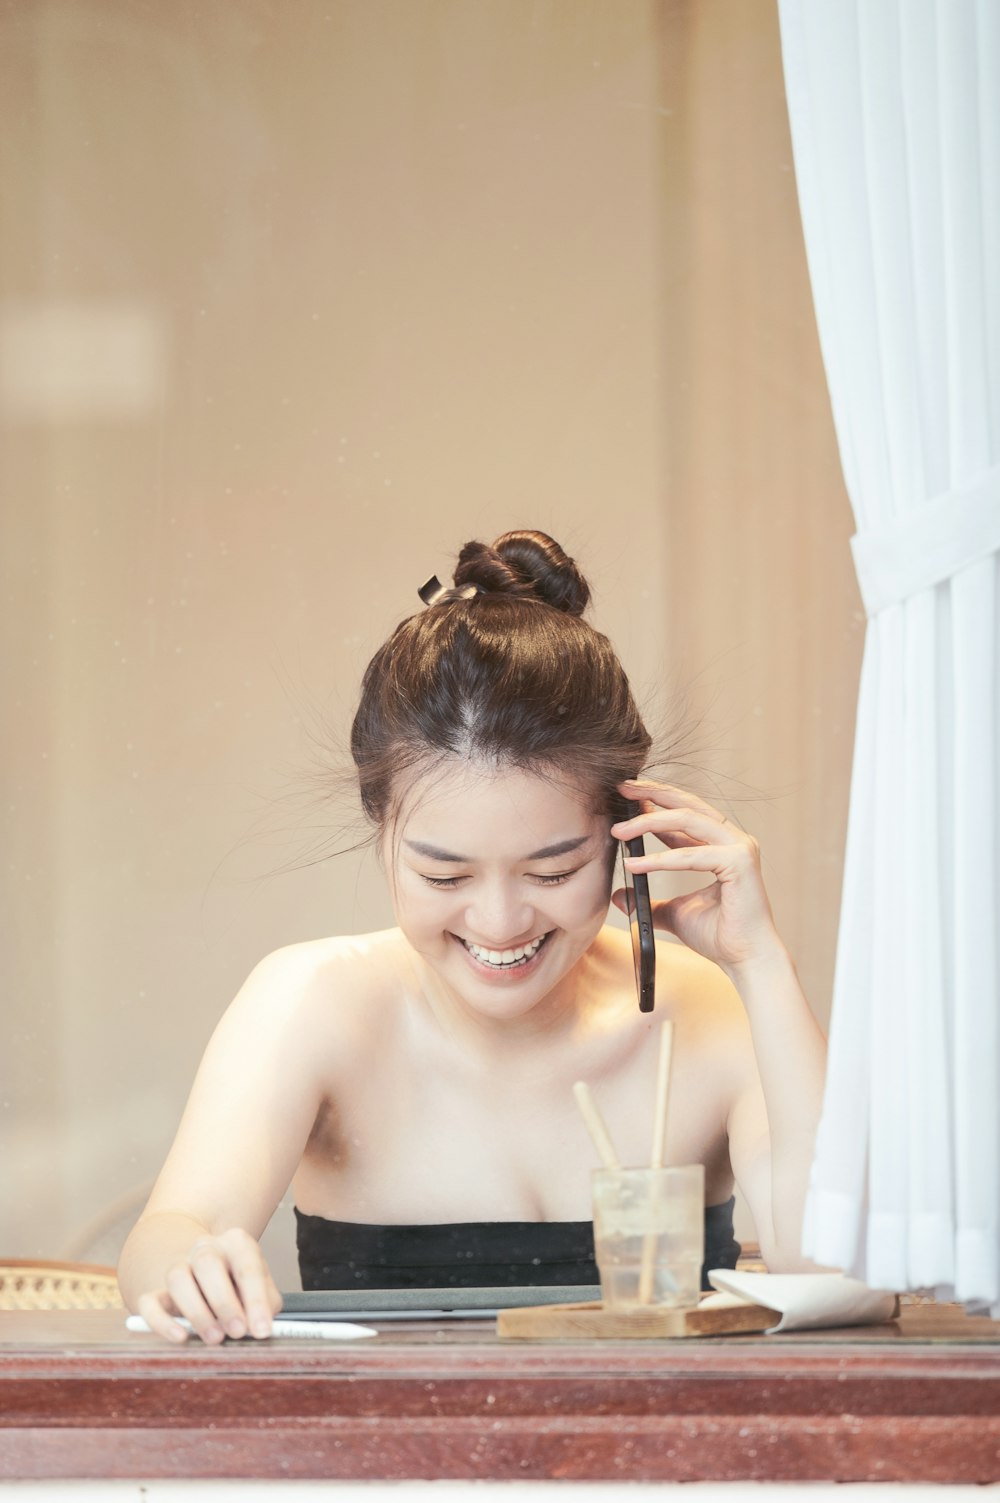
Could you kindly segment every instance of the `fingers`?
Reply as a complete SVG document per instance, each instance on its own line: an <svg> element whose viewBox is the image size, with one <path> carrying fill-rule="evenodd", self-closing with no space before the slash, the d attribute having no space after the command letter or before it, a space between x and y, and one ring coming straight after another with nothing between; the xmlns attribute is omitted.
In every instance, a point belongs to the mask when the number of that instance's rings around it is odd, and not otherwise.
<svg viewBox="0 0 1000 1503"><path fill-rule="evenodd" d="M621 784L619 791L634 798L640 791L646 806L640 814L610 827L614 838L625 840L650 832L672 849L711 844L736 847L743 845L756 858L760 851L756 841L742 829L732 823L719 811L697 796L672 786L638 782ZM637 866L634 870L647 870Z"/></svg>
<svg viewBox="0 0 1000 1503"><path fill-rule="evenodd" d="M652 916L654 926L657 930L681 936L684 921L707 911L713 906L715 900L716 884L712 886L700 889L696 892L652 904Z"/></svg>
<svg viewBox="0 0 1000 1503"><path fill-rule="evenodd" d="M660 848L641 857L625 856L625 870L634 873L681 873L713 878L694 891L651 906L654 927L674 934L683 944L722 966L739 963L775 942L776 934L760 868L760 849L755 839L698 796L670 785L632 781L619 785L619 791L630 800L639 800L642 813L613 826L611 833L624 841L648 833L663 843Z"/></svg>
<svg viewBox="0 0 1000 1503"><path fill-rule="evenodd" d="M710 909L715 903L718 886L717 882L694 892L671 899L653 901L650 906L654 930L680 936L679 926L685 918ZM620 889L612 894L612 903L627 916L631 913L630 894L626 889Z"/></svg>
<svg viewBox="0 0 1000 1503"><path fill-rule="evenodd" d="M235 1270L232 1265L235 1258L246 1257L241 1248L226 1248L224 1237L215 1242L196 1245L191 1254L191 1267L201 1295L227 1336L233 1339L239 1339L246 1335L249 1327L248 1317L235 1282Z"/></svg>
<svg viewBox="0 0 1000 1503"><path fill-rule="evenodd" d="M627 916L631 913L632 904L631 895L627 889L622 888L614 891L611 896L611 903L623 913Z"/></svg>
<svg viewBox="0 0 1000 1503"><path fill-rule="evenodd" d="M698 812L720 824L727 824L726 816L705 800L688 790L672 785L636 779L619 785L619 791L630 800L649 803L665 809L686 809Z"/></svg>
<svg viewBox="0 0 1000 1503"><path fill-rule="evenodd" d="M226 1336L237 1340L249 1334L260 1339L271 1335L273 1317L281 1307L281 1298L257 1242L241 1229L233 1229L218 1236L201 1239L167 1272L167 1290L141 1296L139 1311L154 1331L172 1340L184 1339L185 1332L170 1313L189 1320L195 1334L208 1344L220 1343Z"/></svg>
<svg viewBox="0 0 1000 1503"><path fill-rule="evenodd" d="M652 833L670 846L681 846L690 842L736 844L746 839L743 833L720 816L712 816L691 808L674 808L646 812L612 827L613 836L620 839L628 839L641 834Z"/></svg>
<svg viewBox="0 0 1000 1503"><path fill-rule="evenodd" d="M672 848L680 848L705 843L699 839L676 830L661 828L654 832L658 840ZM614 836L625 840L631 840L637 834L641 835L650 832L651 828L647 822L640 828L633 830L627 830L623 836ZM637 819L646 820L648 816L638 816ZM612 830L617 831L620 827L615 825ZM624 824L621 828L626 829Z"/></svg>
<svg viewBox="0 0 1000 1503"><path fill-rule="evenodd" d="M270 1335L273 1316L281 1309L281 1298L257 1244L243 1233L244 1239L236 1243L231 1254L230 1270L250 1334L259 1339Z"/></svg>
<svg viewBox="0 0 1000 1503"><path fill-rule="evenodd" d="M753 856L749 847L741 843L729 845L694 844L688 847L655 852L639 857L627 857L624 862L628 869L635 873L679 871L713 872L721 878L727 874L735 875L753 865Z"/></svg>
<svg viewBox="0 0 1000 1503"><path fill-rule="evenodd" d="M191 1323L194 1333L207 1343L220 1343L224 1338L225 1332L213 1309L204 1296L193 1271L194 1263L180 1262L169 1269L167 1275L167 1287L170 1296L180 1315ZM205 1259L201 1257L203 1271Z"/></svg>
<svg viewBox="0 0 1000 1503"><path fill-rule="evenodd" d="M178 1344L186 1342L188 1338L188 1331L173 1318L167 1306L173 1307L173 1302L167 1290L161 1290L154 1293L146 1293L139 1298L136 1312L143 1317L152 1332Z"/></svg>

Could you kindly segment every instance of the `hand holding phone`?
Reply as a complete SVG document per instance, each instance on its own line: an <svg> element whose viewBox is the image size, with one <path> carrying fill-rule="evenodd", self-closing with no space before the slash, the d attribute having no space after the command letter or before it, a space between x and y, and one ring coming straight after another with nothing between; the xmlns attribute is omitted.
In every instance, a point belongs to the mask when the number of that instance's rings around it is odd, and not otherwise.
<svg viewBox="0 0 1000 1503"><path fill-rule="evenodd" d="M655 942L647 877L645 873L632 873L625 865L625 856L642 857L645 853L642 835L620 843L637 990L640 1012L652 1012L655 1000ZM636 804L629 814L640 812Z"/></svg>

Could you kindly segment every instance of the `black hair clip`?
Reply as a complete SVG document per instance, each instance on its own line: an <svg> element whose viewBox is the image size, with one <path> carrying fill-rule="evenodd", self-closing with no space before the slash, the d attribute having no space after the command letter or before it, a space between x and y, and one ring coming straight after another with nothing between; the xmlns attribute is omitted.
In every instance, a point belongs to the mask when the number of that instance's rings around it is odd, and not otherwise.
<svg viewBox="0 0 1000 1503"><path fill-rule="evenodd" d="M442 586L439 578L435 575L429 578L418 590L418 594L424 604L428 606L455 601L472 599L481 592L479 586L475 584L449 589Z"/></svg>

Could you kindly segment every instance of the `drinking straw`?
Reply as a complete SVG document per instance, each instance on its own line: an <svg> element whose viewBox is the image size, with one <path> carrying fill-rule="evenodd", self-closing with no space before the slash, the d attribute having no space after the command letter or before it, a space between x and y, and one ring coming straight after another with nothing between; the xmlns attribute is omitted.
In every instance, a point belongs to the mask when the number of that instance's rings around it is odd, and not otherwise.
<svg viewBox="0 0 1000 1503"><path fill-rule="evenodd" d="M574 1095L593 1143L605 1167L609 1169L619 1169L621 1165L602 1116L591 1094L589 1086L584 1081L577 1081L573 1087Z"/></svg>
<svg viewBox="0 0 1000 1503"><path fill-rule="evenodd" d="M651 1154L651 1170L663 1168L665 1153L667 1112L669 1097L670 1074L672 1053L672 1022L668 1019L662 1024L658 1059L653 1136ZM653 1294L654 1264L657 1235L656 1230L649 1230L644 1239L639 1284L638 1299L640 1304L650 1303Z"/></svg>
<svg viewBox="0 0 1000 1503"><path fill-rule="evenodd" d="M661 1029L657 1076L653 1139L651 1155L651 1168L663 1168L665 1153L666 1129L672 1050L672 1021L668 1019L663 1022Z"/></svg>

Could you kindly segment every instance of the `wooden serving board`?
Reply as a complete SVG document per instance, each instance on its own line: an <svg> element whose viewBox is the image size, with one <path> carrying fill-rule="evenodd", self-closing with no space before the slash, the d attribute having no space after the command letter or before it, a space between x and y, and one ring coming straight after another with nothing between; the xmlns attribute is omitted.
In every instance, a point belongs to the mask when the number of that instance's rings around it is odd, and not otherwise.
<svg viewBox="0 0 1000 1503"><path fill-rule="evenodd" d="M764 1330L779 1323L780 1313L767 1307L742 1301L728 1295L714 1294L707 1297L700 1306L686 1309L648 1307L631 1311L613 1311L596 1302L515 1308L499 1311L496 1332L500 1338L526 1340L657 1339L744 1333Z"/></svg>

